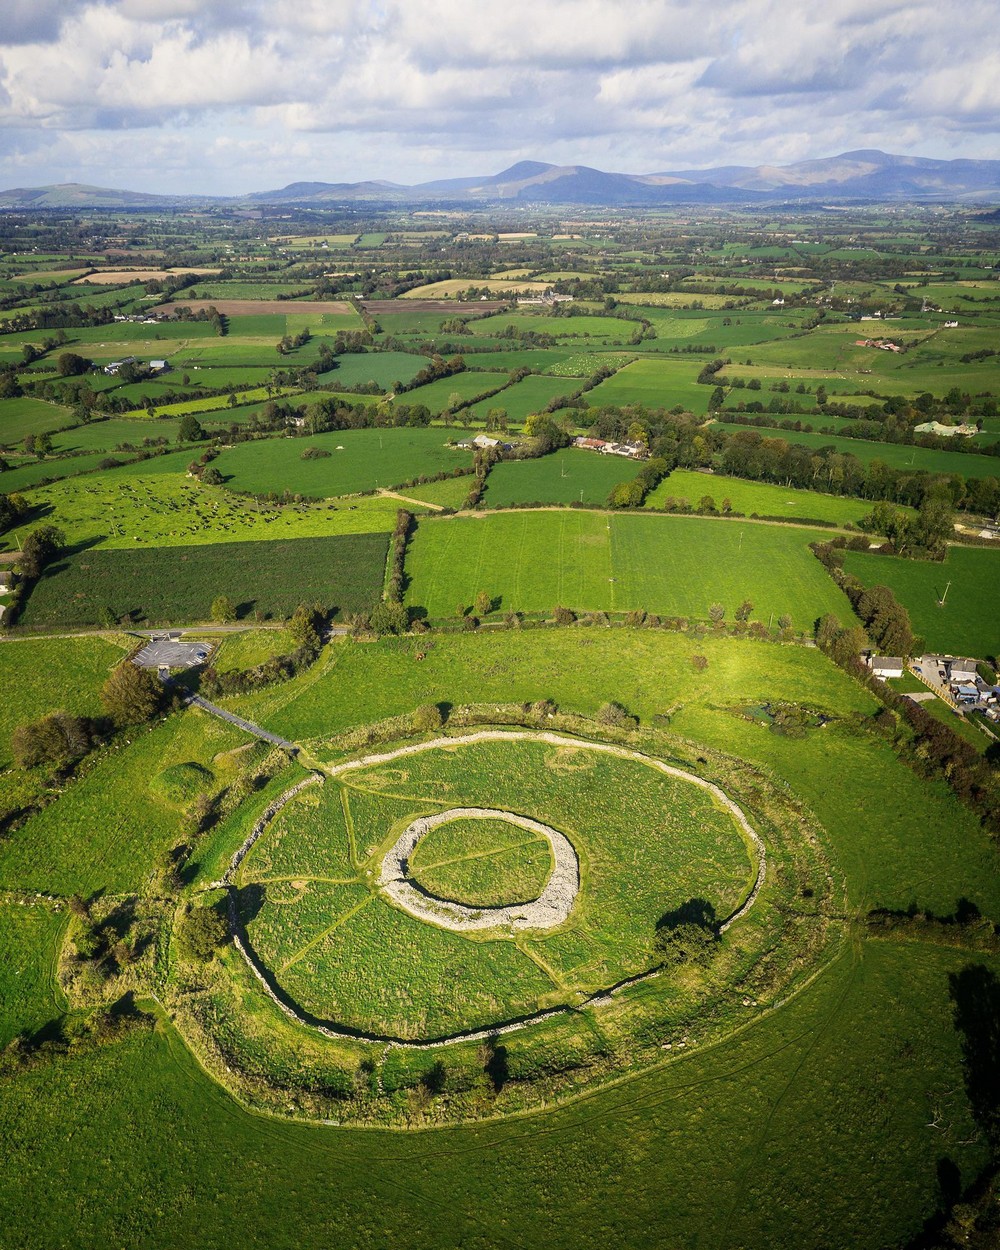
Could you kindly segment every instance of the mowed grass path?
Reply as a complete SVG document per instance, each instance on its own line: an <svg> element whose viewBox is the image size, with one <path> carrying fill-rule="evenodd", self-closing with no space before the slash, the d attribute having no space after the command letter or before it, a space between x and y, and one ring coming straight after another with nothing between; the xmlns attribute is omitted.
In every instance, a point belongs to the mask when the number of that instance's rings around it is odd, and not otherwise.
<svg viewBox="0 0 1000 1250"><path fill-rule="evenodd" d="M1000 552L983 549L951 547L944 563L909 560L857 552L846 552L845 569L869 585L887 585L909 612L915 633L923 638L929 650L975 657L1000 656ZM938 605L947 590L944 607Z"/></svg>
<svg viewBox="0 0 1000 1250"><path fill-rule="evenodd" d="M454 616L458 605L469 606L480 589L500 599L501 610L550 611L557 603L579 610L628 610L641 608L654 613L707 619L711 603L722 602L730 619L745 597L753 602L757 620L788 613L798 629L810 629L816 617L831 611L845 621L852 619L848 603L807 547L822 532L721 520L552 510L421 521L408 553L409 603L425 607L431 617Z"/></svg>
<svg viewBox="0 0 1000 1250"><path fill-rule="evenodd" d="M230 488L258 493L289 491L324 498L397 485L423 475L429 475L471 464L471 454L448 446L448 435L439 428L347 430L307 437L248 442L223 452L214 463ZM331 453L326 457L303 460L302 455L311 446Z"/></svg>

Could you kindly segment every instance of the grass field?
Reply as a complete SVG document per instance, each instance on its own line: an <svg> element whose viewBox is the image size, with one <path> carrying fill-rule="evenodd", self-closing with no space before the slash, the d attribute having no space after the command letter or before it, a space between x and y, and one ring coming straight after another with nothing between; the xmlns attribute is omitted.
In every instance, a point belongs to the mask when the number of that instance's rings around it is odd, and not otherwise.
<svg viewBox="0 0 1000 1250"><path fill-rule="evenodd" d="M491 408L503 408L514 422L523 421L530 414L544 411L549 401L558 396L568 395L578 387L579 383L567 378L542 375L532 375L506 389L499 394L472 406L470 410L476 419L483 420Z"/></svg>
<svg viewBox="0 0 1000 1250"><path fill-rule="evenodd" d="M586 399L590 407L640 405L650 408L670 409L678 405L692 412L705 414L713 388L698 384L696 379L703 363L694 358L690 360L650 356L638 359L587 393Z"/></svg>
<svg viewBox="0 0 1000 1250"><path fill-rule="evenodd" d="M306 794L297 803L300 811L277 825L277 848L265 833L239 872L240 886L262 885L264 893L248 924L249 937L296 1001L317 1016L401 1036L433 1036L502 1019L590 991L652 966L651 940L659 915L692 896L710 900L718 916L728 915L750 891L754 869L736 823L708 794L685 781L665 777L641 763L526 741L515 743L482 743L411 757L404 772L384 765L357 771L341 782L349 826L373 845L359 856L356 875L331 879L331 864L345 865L350 838L341 826L342 848L332 856L325 842L333 799ZM403 824L430 810L481 803L485 798L503 810L526 812L569 835L584 865L585 890L568 923L555 932L511 942L507 933L458 935L415 920L364 889L366 868L374 869ZM415 850L411 866L417 882L474 906L485 906L508 890L514 902L538 896L550 868L547 842L507 823L468 820L442 825ZM286 861L291 819L295 834L292 863ZM300 853L302 841L315 848L311 858Z"/></svg>
<svg viewBox="0 0 1000 1250"><path fill-rule="evenodd" d="M136 447L142 446L144 440L164 438L170 443L175 443L180 425L180 421L163 418L154 421L144 417L134 420L115 418L74 426L55 435L52 440L54 449L64 453L100 450L112 453L120 444L129 443Z"/></svg>
<svg viewBox="0 0 1000 1250"><path fill-rule="evenodd" d="M647 497L645 507L663 508L668 498L685 499L695 508L706 494L713 498L717 509L721 511L724 499L729 499L732 510L743 514L794 519L827 521L840 525L848 521L856 523L871 511L870 503L855 498L830 495L819 492L747 481L737 478L679 469L669 474Z"/></svg>
<svg viewBox="0 0 1000 1250"><path fill-rule="evenodd" d="M48 457L43 460L23 463L0 474L0 490L8 494L17 493L29 490L40 483L86 474L96 470L107 456L106 452L93 452L80 455L57 458Z"/></svg>
<svg viewBox="0 0 1000 1250"><path fill-rule="evenodd" d="M409 870L416 883L434 896L471 906L496 907L530 901L541 894L552 871L552 858L547 840L499 819L473 820L465 817L439 825L418 843L409 861Z"/></svg>
<svg viewBox="0 0 1000 1250"><path fill-rule="evenodd" d="M188 546L226 542L265 541L391 531L395 523L400 501L377 496L282 505L245 500L220 487L204 486L176 472L145 476L153 466L165 465L170 457L160 457L136 467L143 475L132 475L119 471L101 472L40 487L26 496L34 511L26 523L0 538L0 546L10 549L41 521L58 525L69 544L121 549ZM186 465L190 452L181 456Z"/></svg>
<svg viewBox="0 0 1000 1250"><path fill-rule="evenodd" d="M22 613L21 622L27 626L99 624L107 607L118 618L126 616L152 624L179 623L210 620L210 605L218 595L229 595L243 619L255 615L261 619L289 616L300 602L319 603L340 613L367 608L381 597L388 540L384 534L358 534L271 542L266 549L251 543L229 543L148 550L84 550L49 567L36 585Z"/></svg>
<svg viewBox="0 0 1000 1250"><path fill-rule="evenodd" d="M62 996L58 990L54 973L56 943L65 927L65 915L40 906L28 907L0 907L0 948L10 972L2 981L3 991L0 995L0 1046L4 1046L20 1032L31 1032L49 1022L62 1009Z"/></svg>
<svg viewBox="0 0 1000 1250"><path fill-rule="evenodd" d="M114 893L144 893L150 888L152 868L164 850L178 839L182 830L182 812L154 796L155 779L174 763L198 763L207 773L212 794L233 782L243 769L259 763L264 754L264 746L254 746L249 755L241 750L249 740L242 731L213 717L199 714L168 719L150 729L135 730L123 755L122 744L104 752L87 774L69 787L64 797L31 817L14 835L0 843L0 889L45 890L67 895L78 889L86 897L101 889Z"/></svg>
<svg viewBox="0 0 1000 1250"><path fill-rule="evenodd" d="M550 611L558 603L580 610L630 610L639 607L651 612L707 619L710 603L722 601L730 619L745 597L754 602L757 620L788 613L798 629L810 629L816 617L831 611L849 620L850 609L807 547L816 533L755 524L702 519L576 512L528 512L471 518L421 521L409 550L407 568L411 581L407 601L425 608L432 617L454 616L457 604L470 605L480 589L500 599L501 610Z"/></svg>
<svg viewBox="0 0 1000 1250"><path fill-rule="evenodd" d="M440 428L348 430L302 438L247 442L222 453L215 463L230 488L258 493L288 490L318 498L328 498L381 487L390 487L422 475L429 475L472 463L468 453L448 447L446 434ZM302 453L311 446L331 452L328 457L303 460Z"/></svg>
<svg viewBox="0 0 1000 1250"><path fill-rule="evenodd" d="M6 1167L0 1180L0 1212L32 1250L58 1245L69 1222L90 1242L170 1248L193 1241L329 1246L331 1239L372 1250L386 1243L425 1250L445 1239L486 1249L497 1244L496 1221L486 1206L503 1204L505 1237L515 1246L596 1250L612 1242L651 1250L662 1245L665 1205L674 1245L767 1244L787 1250L813 1244L879 1250L917 1233L938 1202L937 1164L945 1150L968 1183L985 1160L964 1093L963 1035L956 1032L949 983L973 962L999 972L996 959L926 942L865 940L861 928L836 961L784 1005L716 1046L677 1054L652 1071L535 1116L418 1135L320 1129L247 1114L214 1085L168 1023L96 1050L84 1048L4 1080ZM680 635L559 630L335 646L335 663L257 698L285 702L282 716L306 716L320 735L361 719L404 712L429 698L510 700L546 696L590 712L606 697L620 697L645 716L683 704L673 720L680 734L729 746L769 769L810 805L824 825L857 907L920 904L946 913L962 893L996 914L996 852L976 823L943 788L928 785L895 760L888 744L845 723L791 741L732 716L726 702L786 697L848 717L871 706L866 695L816 651L709 638L697 641L709 664L699 675L688 664L693 640ZM134 792L119 779L150 777L173 759L205 759L218 770L218 749L198 740L172 741L164 728L136 742L102 780L101 818L86 859L68 855L84 794L64 822L0 847L0 880L35 886L127 884L143 877L168 827L120 807ZM47 968L53 934L0 930L19 967ZM41 1021L49 1007L44 992L32 990L4 1019L8 1030ZM116 1172L117 1182L92 1193L89 1158ZM111 831L133 823L144 831L125 858ZM528 1057L511 1038L506 1061L517 1074ZM379 1064L380 1080L392 1078L389 1059ZM921 1131L940 1112L940 1132Z"/></svg>
<svg viewBox="0 0 1000 1250"><path fill-rule="evenodd" d="M421 1250L443 1242L484 1247L498 1242L493 1207L502 1207L508 1244L562 1250L595 1250L609 1241L646 1250L661 1245L664 1206L676 1245L767 1242L780 1250L814 1243L875 1250L917 1231L938 1200L935 1167L941 1144L916 1130L926 1121L927 1103L962 1085L960 1039L952 1029L947 977L963 966L960 951L871 943L860 956L845 956L806 994L727 1045L684 1060L531 1122L514 1121L448 1131L447 1149L421 1135L323 1131L253 1116L233 1106L186 1052L170 1027L19 1075L5 1086L8 1164L0 1184L0 1207L16 1227L61 1157L66 1133L85 1158L101 1157L122 1179L93 1197L82 1220L75 1199L90 1173L75 1152L23 1240L26 1250L53 1246L71 1222L93 1242L143 1242L155 1250L193 1242L216 1246L236 1237L251 1246L287 1236L305 1248L349 1243L367 1250L386 1244ZM950 1101L949 1152L970 1179L983 1158L981 1150L952 1141L972 1128L960 1094ZM878 1137L872 1140L872 1090L878 1091ZM921 1080L915 1077L913 1055L920 1056ZM169 1225L154 1212L171 1208ZM400 1182L418 1173L420 1186ZM733 1077L752 1070L753 1082Z"/></svg>
<svg viewBox="0 0 1000 1250"><path fill-rule="evenodd" d="M505 387L509 380L507 373L468 371L433 381L406 393L401 401L425 405L435 416L451 405L453 396L457 395L465 402L483 393ZM487 401L491 406L498 406L502 401L499 396Z"/></svg>
<svg viewBox="0 0 1000 1250"><path fill-rule="evenodd" d="M902 444L883 443L814 433L809 434L764 427L750 427L758 430L762 437L783 439L787 442L813 448L831 447L843 454L850 454L866 465L876 460L898 469L910 468L935 473L956 474L968 478L996 476L1000 467L995 457L967 453L940 451ZM749 427L723 421L713 423L731 434Z"/></svg>
<svg viewBox="0 0 1000 1250"><path fill-rule="evenodd" d="M532 460L500 462L490 471L484 499L488 508L536 502L563 504L578 502L601 504L606 503L610 491L618 483L635 477L640 466L624 457L604 456L580 449L563 449L552 454Z"/></svg>
<svg viewBox="0 0 1000 1250"><path fill-rule="evenodd" d="M983 658L1000 654L1000 553L981 549L951 547L945 562L937 563L878 556L860 552L846 552L845 569L861 579L866 585L881 584L889 586L909 613L915 633L923 638L928 651ZM944 606L938 606L947 589Z"/></svg>
<svg viewBox="0 0 1000 1250"><path fill-rule="evenodd" d="M25 771L13 767L11 736L17 727L59 710L76 715L99 716L103 714L98 692L111 670L131 649L133 641L122 635L110 634L106 636L60 640L23 640L0 647L0 680L6 690L17 693L0 701L0 824L13 813L26 809L49 791L48 773L44 767Z"/></svg>
<svg viewBox="0 0 1000 1250"><path fill-rule="evenodd" d="M48 402L28 397L0 400L0 447L11 447L20 442L29 434L51 433L72 424L73 418L69 410Z"/></svg>

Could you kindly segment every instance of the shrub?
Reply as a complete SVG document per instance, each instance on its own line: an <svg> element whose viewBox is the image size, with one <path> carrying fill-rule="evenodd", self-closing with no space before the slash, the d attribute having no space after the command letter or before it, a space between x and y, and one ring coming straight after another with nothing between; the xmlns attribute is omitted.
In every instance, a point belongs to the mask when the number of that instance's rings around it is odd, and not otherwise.
<svg viewBox="0 0 1000 1250"><path fill-rule="evenodd" d="M623 728L635 728L638 724L638 718L630 714L621 703L614 701L603 703L598 711L597 716L598 721L609 726Z"/></svg>
<svg viewBox="0 0 1000 1250"><path fill-rule="evenodd" d="M441 728L444 723L444 717L439 704L425 704L417 708L413 714L413 728L419 731L432 731Z"/></svg>
<svg viewBox="0 0 1000 1250"><path fill-rule="evenodd" d="M165 692L158 680L149 670L140 668L129 661L125 661L117 666L103 686L100 693L101 702L112 719L119 725L141 724L149 721L161 710L166 701Z"/></svg>
<svg viewBox="0 0 1000 1250"><path fill-rule="evenodd" d="M95 727L89 719L75 716L59 711L35 721L17 727L12 736L12 750L15 762L20 768L27 769L43 764L52 764L64 769L82 758L98 740Z"/></svg>
<svg viewBox="0 0 1000 1250"><path fill-rule="evenodd" d="M228 924L218 905L213 905L195 907L187 911L180 925L177 936L177 946L183 957L193 962L205 963L212 959L218 950L229 940Z"/></svg>
<svg viewBox="0 0 1000 1250"><path fill-rule="evenodd" d="M556 623L560 625L565 625L572 624L576 619L575 613L571 610L563 606L556 606L553 613L553 617Z"/></svg>

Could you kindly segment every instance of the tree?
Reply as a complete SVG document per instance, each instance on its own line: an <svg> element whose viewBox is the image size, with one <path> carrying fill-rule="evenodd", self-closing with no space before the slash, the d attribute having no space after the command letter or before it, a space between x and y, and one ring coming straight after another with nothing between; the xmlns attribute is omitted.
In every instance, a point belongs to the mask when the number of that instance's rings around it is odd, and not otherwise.
<svg viewBox="0 0 1000 1250"><path fill-rule="evenodd" d="M317 653L322 645L322 633L326 625L327 613L321 604L308 605L299 604L288 623L288 631L295 645L300 648L305 648Z"/></svg>
<svg viewBox="0 0 1000 1250"><path fill-rule="evenodd" d="M554 608L553 617L557 624L562 625L572 624L576 619L575 613L571 610L561 605Z"/></svg>
<svg viewBox="0 0 1000 1250"><path fill-rule="evenodd" d="M660 928L656 935L656 946L666 964L676 964L691 963L703 965L710 961L718 941L718 935L710 928L694 922L683 922L674 926Z"/></svg>
<svg viewBox="0 0 1000 1250"><path fill-rule="evenodd" d="M58 375L62 377L78 376L85 373L91 366L92 362L76 353L72 352L63 352L58 357L56 363Z"/></svg>
<svg viewBox="0 0 1000 1250"><path fill-rule="evenodd" d="M181 420L178 432L177 441L182 443L200 441L205 438L205 433L196 416L187 413Z"/></svg>
<svg viewBox="0 0 1000 1250"><path fill-rule="evenodd" d="M611 701L603 704L598 711L597 718L602 724L622 728L635 728L638 724L638 718L630 714L622 704L616 701Z"/></svg>
<svg viewBox="0 0 1000 1250"><path fill-rule="evenodd" d="M792 626L792 617L786 613L779 616L778 621L779 628L784 631L789 630Z"/></svg>
<svg viewBox="0 0 1000 1250"><path fill-rule="evenodd" d="M93 724L88 718L69 715L64 711L58 711L33 722L19 725L12 734L11 745L15 763L24 770L43 764L51 764L65 769L87 754L98 738Z"/></svg>
<svg viewBox="0 0 1000 1250"><path fill-rule="evenodd" d="M219 595L212 601L210 612L211 618L214 622L223 623L228 623L236 620L236 606L228 595Z"/></svg>
<svg viewBox="0 0 1000 1250"><path fill-rule="evenodd" d="M219 486L223 484L224 480L220 471L214 465L210 465L201 473L201 480L203 484L211 486Z"/></svg>
<svg viewBox="0 0 1000 1250"><path fill-rule="evenodd" d="M617 484L610 493L608 501L610 508L623 508L640 507L644 499L644 492L641 484L638 480L632 479Z"/></svg>
<svg viewBox="0 0 1000 1250"><path fill-rule="evenodd" d="M725 617L725 606L719 602L715 602L710 605L709 612L710 618L715 625L721 625Z"/></svg>
<svg viewBox="0 0 1000 1250"><path fill-rule="evenodd" d="M444 722L444 717L438 704L424 704L417 708L413 714L413 728L419 731L432 731L441 728Z"/></svg>
<svg viewBox="0 0 1000 1250"><path fill-rule="evenodd" d="M476 595L474 605L475 612L480 616L486 616L491 612L493 604L492 598L486 591L480 590Z"/></svg>
<svg viewBox="0 0 1000 1250"><path fill-rule="evenodd" d="M129 661L117 665L100 691L101 702L112 719L120 726L146 723L160 711L165 702L165 692L159 681L149 670L141 668Z"/></svg>
<svg viewBox="0 0 1000 1250"><path fill-rule="evenodd" d="M407 608L402 604L395 602L379 602L374 606L369 615L369 623L372 630L377 634L381 635L405 633L409 625Z"/></svg>
<svg viewBox="0 0 1000 1250"><path fill-rule="evenodd" d="M217 905L193 907L184 916L177 934L177 944L182 955L192 962L207 963L230 938L227 921Z"/></svg>
<svg viewBox="0 0 1000 1250"><path fill-rule="evenodd" d="M58 556L64 543L64 537L61 531L49 524L32 531L24 541L19 559L22 573L30 579L37 579L45 567Z"/></svg>
<svg viewBox="0 0 1000 1250"><path fill-rule="evenodd" d="M748 599L744 599L739 607L736 611L735 616L737 621L745 622L748 621L753 611L754 606L753 602Z"/></svg>

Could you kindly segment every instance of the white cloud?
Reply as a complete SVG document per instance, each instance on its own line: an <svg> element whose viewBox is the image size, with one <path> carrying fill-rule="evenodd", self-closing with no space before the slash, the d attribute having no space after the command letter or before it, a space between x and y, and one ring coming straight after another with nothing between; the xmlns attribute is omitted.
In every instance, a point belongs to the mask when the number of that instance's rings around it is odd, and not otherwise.
<svg viewBox="0 0 1000 1250"><path fill-rule="evenodd" d="M477 174L524 157L588 163L637 172L719 163L772 163L865 146L935 155L987 156L1000 118L1000 88L993 61L995 10L990 0L966 0L960 7L929 0L824 0L823 5L771 0L545 0L437 0L430 6L407 0L77 0L6 0L0 35L0 186L35 162L40 183L76 153L112 172L123 129L142 129L151 188L167 190L167 171L188 189L229 190L305 177L414 179L469 172L463 161L477 160ZM121 177L134 185L147 168L129 162Z"/></svg>

